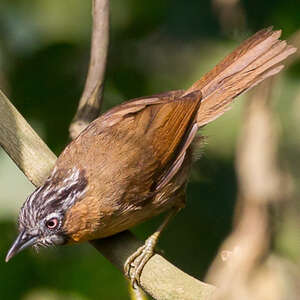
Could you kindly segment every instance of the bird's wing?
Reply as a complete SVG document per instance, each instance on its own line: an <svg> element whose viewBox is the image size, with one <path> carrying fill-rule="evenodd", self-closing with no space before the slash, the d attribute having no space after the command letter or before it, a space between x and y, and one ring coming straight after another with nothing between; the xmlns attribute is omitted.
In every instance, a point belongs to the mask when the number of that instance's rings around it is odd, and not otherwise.
<svg viewBox="0 0 300 300"><path fill-rule="evenodd" d="M146 107L156 104L162 104L179 98L184 92L184 90L173 90L175 91L170 91L163 93L153 95L149 96L136 98L125 102L113 108L103 115L101 117L103 126L112 126L117 123L130 114L136 113L142 110Z"/></svg>
<svg viewBox="0 0 300 300"><path fill-rule="evenodd" d="M185 158L185 155L195 136L199 126L195 123L198 110L201 103L202 96L200 91L197 91L168 103L150 107L149 111L145 110L145 114L150 115L151 123L149 129L149 138L152 140L151 145L156 159L160 162L159 173L156 175L155 190L160 190L170 181L180 168Z"/></svg>
<svg viewBox="0 0 300 300"><path fill-rule="evenodd" d="M116 115L122 119L112 126L119 134L124 131L128 131L126 135L128 145L132 144L134 147L128 149L127 153L136 151L141 154L137 158L142 166L140 178L144 178L151 186L151 191L157 191L163 188L173 177L178 172L185 157L186 152L192 142L198 128L195 120L201 101L201 92L198 91L185 96L173 99L173 94L169 97L160 97L156 100L143 98L127 104L123 110L119 108L117 111L109 115L109 120L116 120ZM183 91L176 91L175 95L181 95Z"/></svg>

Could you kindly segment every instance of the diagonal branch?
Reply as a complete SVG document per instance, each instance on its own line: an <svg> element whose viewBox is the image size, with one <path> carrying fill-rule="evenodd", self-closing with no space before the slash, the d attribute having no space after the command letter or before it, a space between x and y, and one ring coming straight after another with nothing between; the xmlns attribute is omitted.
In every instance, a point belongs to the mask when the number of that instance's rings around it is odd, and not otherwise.
<svg viewBox="0 0 300 300"><path fill-rule="evenodd" d="M41 139L7 98L0 90L0 144L24 174L34 185L38 186L42 184L48 176L56 160L56 156Z"/></svg>

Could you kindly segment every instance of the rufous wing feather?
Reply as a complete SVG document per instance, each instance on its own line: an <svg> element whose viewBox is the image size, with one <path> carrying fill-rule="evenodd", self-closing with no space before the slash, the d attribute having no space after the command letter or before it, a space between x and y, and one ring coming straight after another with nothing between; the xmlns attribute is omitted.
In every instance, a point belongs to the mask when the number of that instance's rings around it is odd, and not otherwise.
<svg viewBox="0 0 300 300"><path fill-rule="evenodd" d="M152 138L152 146L156 155L163 165L167 164L172 156L177 156L184 144L184 137L192 127L193 123L194 123L201 100L201 93L199 90L198 92L194 92L186 96L164 104L150 107L152 115L151 122L149 129L149 133L146 134Z"/></svg>

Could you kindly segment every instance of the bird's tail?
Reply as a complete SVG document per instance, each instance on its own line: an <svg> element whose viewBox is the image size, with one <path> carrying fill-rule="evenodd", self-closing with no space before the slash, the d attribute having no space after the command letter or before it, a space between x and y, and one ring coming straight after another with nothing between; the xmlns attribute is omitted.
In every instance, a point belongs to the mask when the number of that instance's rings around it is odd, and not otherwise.
<svg viewBox="0 0 300 300"><path fill-rule="evenodd" d="M202 94L202 99L197 118L198 126L201 127L222 115L225 111L229 109L234 98L256 85L265 79L278 73L284 67L280 63L290 55L296 51L295 47L287 45L286 41L279 40L282 31L272 31L271 27L258 32L243 43L234 51L225 58L209 72L191 86L184 94L185 95L200 90Z"/></svg>

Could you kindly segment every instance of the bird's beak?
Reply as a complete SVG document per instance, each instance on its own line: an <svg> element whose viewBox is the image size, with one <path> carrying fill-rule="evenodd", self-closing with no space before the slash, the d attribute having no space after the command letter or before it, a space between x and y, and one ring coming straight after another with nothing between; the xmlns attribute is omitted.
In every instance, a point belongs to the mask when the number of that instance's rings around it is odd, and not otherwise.
<svg viewBox="0 0 300 300"><path fill-rule="evenodd" d="M38 236L36 235L31 235L29 234L25 231L24 231L20 233L11 247L8 252L5 261L7 262L14 256L24 249L31 246L35 244L38 239Z"/></svg>

